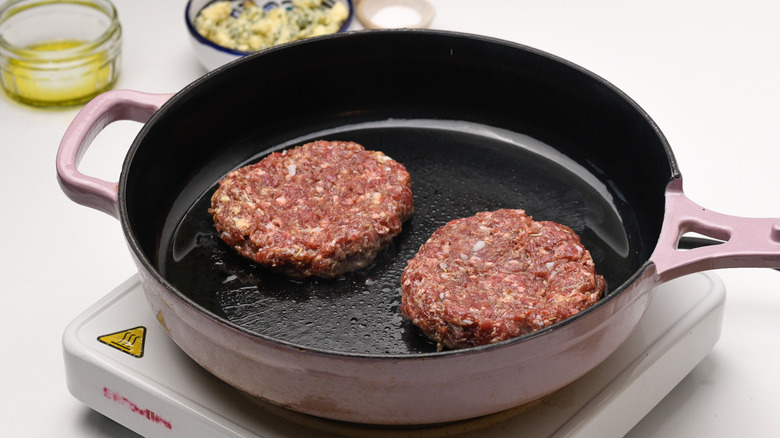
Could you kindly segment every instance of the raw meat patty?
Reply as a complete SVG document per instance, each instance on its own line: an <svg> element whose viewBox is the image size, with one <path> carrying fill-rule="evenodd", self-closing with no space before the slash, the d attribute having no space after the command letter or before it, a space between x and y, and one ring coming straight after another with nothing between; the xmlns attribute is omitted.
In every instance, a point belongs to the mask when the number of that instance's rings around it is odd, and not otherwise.
<svg viewBox="0 0 780 438"><path fill-rule="evenodd" d="M402 231L402 223L414 212L410 175L403 166L381 152L366 150L358 143L337 141L316 141L292 149L273 153L257 163L230 172L220 183L211 200L210 212L221 238L240 254L261 264L294 277L316 276L330 278L369 265L380 250Z"/></svg>
<svg viewBox="0 0 780 438"><path fill-rule="evenodd" d="M591 255L580 242L580 238L568 227L552 222L535 222L521 210L503 209L451 221L437 230L408 264L402 276L402 313L440 347L460 348L494 343L539 330L576 314L599 300L605 288L604 278L596 273Z"/></svg>

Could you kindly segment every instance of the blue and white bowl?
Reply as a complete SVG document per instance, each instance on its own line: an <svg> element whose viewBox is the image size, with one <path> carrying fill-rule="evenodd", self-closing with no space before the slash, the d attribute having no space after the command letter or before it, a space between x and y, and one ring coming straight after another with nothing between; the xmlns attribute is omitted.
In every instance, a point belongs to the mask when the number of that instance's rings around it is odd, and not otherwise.
<svg viewBox="0 0 780 438"><path fill-rule="evenodd" d="M199 61L209 72L229 62L254 52L248 52L236 50L221 46L209 40L198 33L195 27L195 20L201 10L217 0L188 0L185 11L185 20L190 36L190 40ZM354 6L352 0L323 0L323 4L331 6L336 3L342 3L348 8L348 15L344 22L337 32L344 32L349 29L354 15ZM263 3L258 2L257 5L265 9L276 7L291 8L292 0L282 0L280 1L267 1ZM234 11L239 11L245 0L230 0L234 5Z"/></svg>

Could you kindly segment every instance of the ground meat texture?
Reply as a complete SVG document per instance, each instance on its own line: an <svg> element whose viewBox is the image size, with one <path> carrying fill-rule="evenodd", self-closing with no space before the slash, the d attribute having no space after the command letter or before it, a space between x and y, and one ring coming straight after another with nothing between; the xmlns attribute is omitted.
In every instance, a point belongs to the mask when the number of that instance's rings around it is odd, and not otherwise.
<svg viewBox="0 0 780 438"><path fill-rule="evenodd" d="M402 231L402 224L414 212L410 176L403 166L381 152L365 150L363 146L353 142L329 141L316 141L292 149L273 153L257 163L230 172L220 183L211 200L210 212L222 240L242 255L258 263L294 277L315 276L329 278L369 265L380 250Z"/></svg>
<svg viewBox="0 0 780 438"><path fill-rule="evenodd" d="M451 221L436 231L408 264L402 276L402 301L401 312L441 347L461 348L495 343L542 329L578 313L598 301L606 287L603 277L597 274L590 254L580 242L580 238L568 227L552 222L535 221L521 210L503 209Z"/></svg>

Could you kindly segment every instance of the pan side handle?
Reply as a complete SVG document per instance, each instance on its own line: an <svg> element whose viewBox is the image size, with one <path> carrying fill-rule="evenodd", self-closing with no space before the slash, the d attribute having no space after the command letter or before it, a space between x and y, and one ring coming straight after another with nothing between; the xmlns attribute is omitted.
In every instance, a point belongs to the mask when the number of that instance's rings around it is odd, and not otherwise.
<svg viewBox="0 0 780 438"><path fill-rule="evenodd" d="M60 143L56 159L57 177L62 190L74 202L102 211L116 218L119 217L117 194L118 183L106 181L83 174L78 169L78 165L94 139L107 125L120 120L129 120L145 123L173 94L150 94L127 90L112 90L99 95L82 108L66 131Z"/></svg>
<svg viewBox="0 0 780 438"><path fill-rule="evenodd" d="M651 258L656 267L656 272L663 282L692 273L712 269L746 267L780 267L780 218L749 218L726 215L708 210L693 202L684 195L682 188L682 182L679 178L672 181L666 189L666 212L664 222L657 246ZM685 250L680 248L680 240L687 233L693 232L716 239L721 243Z"/></svg>

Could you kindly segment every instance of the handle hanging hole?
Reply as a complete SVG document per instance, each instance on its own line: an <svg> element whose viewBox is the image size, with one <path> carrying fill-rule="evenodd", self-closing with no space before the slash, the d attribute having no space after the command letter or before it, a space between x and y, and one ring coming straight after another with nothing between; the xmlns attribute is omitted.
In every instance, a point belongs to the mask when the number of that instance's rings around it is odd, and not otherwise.
<svg viewBox="0 0 780 438"><path fill-rule="evenodd" d="M707 246L712 246L722 244L727 241L695 232L685 232L680 237L676 245L675 249L680 250L689 250Z"/></svg>

